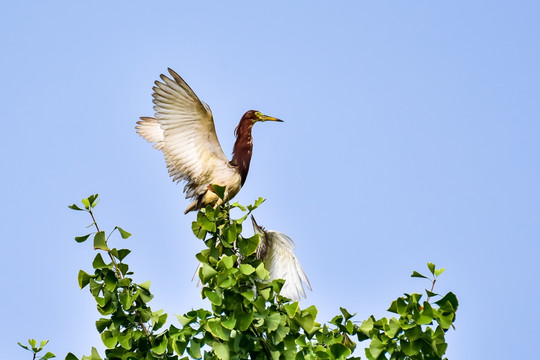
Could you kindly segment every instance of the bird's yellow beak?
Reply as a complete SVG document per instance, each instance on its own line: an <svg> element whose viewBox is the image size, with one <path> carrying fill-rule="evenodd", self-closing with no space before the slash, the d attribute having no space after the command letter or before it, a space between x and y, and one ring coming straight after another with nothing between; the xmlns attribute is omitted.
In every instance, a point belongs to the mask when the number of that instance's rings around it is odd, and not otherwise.
<svg viewBox="0 0 540 360"><path fill-rule="evenodd" d="M257 112L256 115L258 119L258 121L264 122L265 121L270 121L283 122L283 120L273 117L265 115L259 112Z"/></svg>

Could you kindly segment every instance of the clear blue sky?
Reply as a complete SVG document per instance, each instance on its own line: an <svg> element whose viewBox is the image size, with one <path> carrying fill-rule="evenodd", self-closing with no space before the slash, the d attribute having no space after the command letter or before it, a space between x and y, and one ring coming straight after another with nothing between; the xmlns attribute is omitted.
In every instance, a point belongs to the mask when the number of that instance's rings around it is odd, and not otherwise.
<svg viewBox="0 0 540 360"><path fill-rule="evenodd" d="M102 197L96 216L105 230L119 225L134 234L124 245L134 250L128 259L138 281L152 280L153 310L164 308L172 317L205 304L191 279L196 267L195 253L202 247L189 228L194 215L182 215L187 203L180 187L169 180L162 155L137 135L133 128L139 116L152 116L151 89L154 80L169 67L175 69L213 110L218 135L226 154L231 154L234 128L244 111L254 108L286 122L257 124L254 129L254 156L246 184L235 200L249 204L259 196L268 199L256 214L259 223L287 234L296 241L298 256L314 287L301 306L318 305L320 321L327 321L344 306L363 320L370 315L385 316L390 302L404 292L421 291L429 284L409 277L413 270L424 271L428 260L446 269L435 289L439 292L454 291L460 300L456 329L447 333L449 359L489 359L532 358L537 351L533 336L538 321L540 238L540 98L539 1L420 1L279 2L142 2L138 1L90 2L57 1L7 2L0 13L2 140L2 164L0 213L2 338L2 359L31 359L15 342L29 338L50 339L49 349L63 359L68 350L82 356L101 343L93 322L99 317L90 293L78 289L76 278L79 269L91 270L91 244L76 244L72 237L84 234L90 219L66 206L96 192Z"/></svg>

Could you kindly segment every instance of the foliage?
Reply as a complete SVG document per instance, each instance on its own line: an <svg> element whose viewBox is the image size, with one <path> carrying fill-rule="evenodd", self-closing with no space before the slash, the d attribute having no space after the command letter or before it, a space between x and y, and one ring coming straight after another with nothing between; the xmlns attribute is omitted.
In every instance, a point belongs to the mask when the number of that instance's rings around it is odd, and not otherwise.
<svg viewBox="0 0 540 360"><path fill-rule="evenodd" d="M42 351L49 341L50 340L45 340L41 341L39 347L37 345L37 341L34 339L29 339L28 342L29 346L24 345L19 342L18 341L18 345L27 350L33 353L33 359L36 360L47 360L55 357L54 353L48 352L44 355L38 358L37 354Z"/></svg>
<svg viewBox="0 0 540 360"><path fill-rule="evenodd" d="M196 220L192 224L193 233L206 244L206 248L196 255L201 264L198 274L202 286L201 295L211 303L211 309L198 309L176 316L178 322L164 329L168 316L163 310L153 311L148 304L153 297L150 291L150 281L138 284L133 281L126 259L131 250L111 248L109 238L116 229L122 238L127 239L132 235L118 226L108 235L99 229L93 211L98 201L97 194L82 200L84 208L71 204L70 209L89 212L96 232L74 238L78 242L83 242L93 236L94 249L99 251L92 262L93 272L80 271L78 278L80 288L88 287L97 304L97 308L102 317L96 321L96 327L106 348L105 359L222 359L360 359L352 355L358 341L372 340L365 350L366 359L442 359L447 347L444 334L453 324L458 304L455 294L449 293L430 304L430 297L439 296L432 292L436 279L445 269L437 269L429 262L428 267L433 276L431 290L426 290L427 300L422 302L420 293L405 294L392 302L388 310L398 317L376 319L372 316L360 324L351 319L355 316L344 309L327 324L316 323L317 309L314 305L302 310L299 304L279 295L284 280L271 280L263 262L254 256L259 242L259 236L242 237L243 221L264 201L261 197L252 205L245 207L237 203L224 205L215 209L208 207L198 212ZM83 356L82 360L102 359L94 347L90 356ZM231 208L246 214L238 219L231 219ZM79 360L76 356L69 353L65 360ZM415 271L412 276L428 278ZM102 252L106 253L109 260L104 259Z"/></svg>

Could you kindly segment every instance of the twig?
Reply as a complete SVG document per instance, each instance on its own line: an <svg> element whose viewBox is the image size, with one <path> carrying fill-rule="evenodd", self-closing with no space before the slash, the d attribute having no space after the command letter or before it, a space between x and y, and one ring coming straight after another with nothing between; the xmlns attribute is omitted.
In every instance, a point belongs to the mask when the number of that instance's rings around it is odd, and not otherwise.
<svg viewBox="0 0 540 360"><path fill-rule="evenodd" d="M430 293L433 293L434 287L436 282L436 278L434 278L432 283L432 287L431 288ZM428 303L430 299L430 296L428 296L427 301Z"/></svg>
<svg viewBox="0 0 540 360"><path fill-rule="evenodd" d="M148 338L151 344L153 343L149 332L141 318L140 313L138 310L134 310L139 319L139 324ZM123 276L121 272L115 259L108 249L107 253L112 261L118 279L122 280ZM97 231L100 232L97 222L95 218L91 209L87 209L92 218L93 222ZM128 290L124 288L124 292Z"/></svg>

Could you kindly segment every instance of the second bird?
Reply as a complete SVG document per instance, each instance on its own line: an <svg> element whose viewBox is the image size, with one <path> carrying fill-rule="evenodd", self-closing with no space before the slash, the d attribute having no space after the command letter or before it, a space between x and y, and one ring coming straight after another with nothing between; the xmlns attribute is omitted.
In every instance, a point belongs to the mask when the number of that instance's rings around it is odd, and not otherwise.
<svg viewBox="0 0 540 360"><path fill-rule="evenodd" d="M153 89L154 117L142 117L137 123L137 132L157 149L163 152L169 173L175 182L186 181L184 191L187 197L194 200L186 209L185 213L203 208L209 205L219 206L222 202L231 200L239 191L245 182L249 169L253 149L252 134L252 126L258 121L283 121L251 109L244 114L235 130L236 140L233 149L233 160L228 160L221 147L216 134L212 113L208 105L202 102L182 78L174 70L168 69L172 79L162 73L160 77L163 82L156 81ZM225 186L224 200L220 199L213 190L212 185Z"/></svg>

